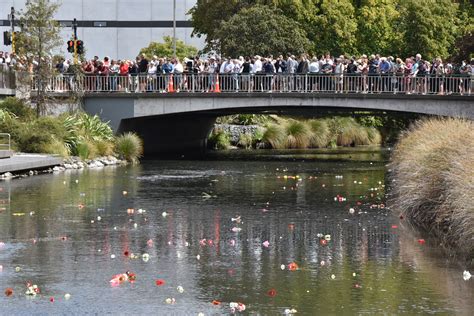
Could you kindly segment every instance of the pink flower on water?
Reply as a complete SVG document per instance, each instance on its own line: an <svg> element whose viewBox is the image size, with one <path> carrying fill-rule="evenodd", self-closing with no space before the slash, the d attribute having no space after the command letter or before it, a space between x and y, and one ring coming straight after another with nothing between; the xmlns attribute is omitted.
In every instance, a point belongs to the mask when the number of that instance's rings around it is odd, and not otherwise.
<svg viewBox="0 0 474 316"><path fill-rule="evenodd" d="M267 240L263 242L262 245L267 248L268 248L270 244L268 240Z"/></svg>

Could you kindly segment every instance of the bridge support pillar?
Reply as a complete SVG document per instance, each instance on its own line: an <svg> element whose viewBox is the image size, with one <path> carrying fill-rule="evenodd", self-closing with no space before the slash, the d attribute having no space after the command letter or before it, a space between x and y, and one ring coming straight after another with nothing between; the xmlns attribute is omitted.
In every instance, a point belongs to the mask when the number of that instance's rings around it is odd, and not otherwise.
<svg viewBox="0 0 474 316"><path fill-rule="evenodd" d="M145 155L158 155L162 154L183 155L199 155L204 153L206 149L208 136L214 126L216 117L214 115L202 114L197 114L188 114L166 115L125 119L121 121L118 131L120 133L131 131L136 133L143 139Z"/></svg>

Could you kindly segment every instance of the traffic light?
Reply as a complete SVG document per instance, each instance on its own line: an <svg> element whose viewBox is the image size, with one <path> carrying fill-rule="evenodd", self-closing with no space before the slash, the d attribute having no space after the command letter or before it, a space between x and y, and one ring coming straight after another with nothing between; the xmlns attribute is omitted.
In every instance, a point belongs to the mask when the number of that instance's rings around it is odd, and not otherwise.
<svg viewBox="0 0 474 316"><path fill-rule="evenodd" d="M84 53L84 48L83 41L81 40L77 40L77 52L80 56L81 55Z"/></svg>
<svg viewBox="0 0 474 316"><path fill-rule="evenodd" d="M69 40L67 43L67 51L70 53L74 53L74 42L73 40Z"/></svg>
<svg viewBox="0 0 474 316"><path fill-rule="evenodd" d="M6 46L10 46L12 44L12 40L11 33L7 31L4 31L3 35L4 41L4 45Z"/></svg>

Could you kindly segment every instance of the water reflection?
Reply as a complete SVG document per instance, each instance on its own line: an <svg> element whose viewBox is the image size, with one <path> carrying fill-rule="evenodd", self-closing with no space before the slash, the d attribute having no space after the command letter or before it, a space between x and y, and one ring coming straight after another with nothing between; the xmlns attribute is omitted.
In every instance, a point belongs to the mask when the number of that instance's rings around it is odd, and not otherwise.
<svg viewBox="0 0 474 316"><path fill-rule="evenodd" d="M244 302L250 314L280 314L287 308L296 308L300 314L334 314L465 313L472 309L472 285L457 280L462 280L459 268L447 266L439 254L431 255L425 252L433 246L428 244L423 247L407 234L402 223L385 208L385 163L379 154L362 153L375 159L360 158L355 162L334 159L327 161L210 161L148 161L138 167L114 168L36 177L2 184L11 194L10 208L0 213L0 240L6 243L0 251L0 263L4 268L0 275L1 286L14 288L15 295L9 298L2 296L0 301L6 313L21 314L39 312L45 314L95 313L172 314L229 314L228 302ZM128 270L137 274L137 282L113 288L108 283L113 275ZM27 280L32 280L42 288L42 296L27 301L23 294ZM125 257L131 254L150 253L150 262ZM464 292L460 300L451 299L456 286ZM320 234L332 236L327 246L320 243ZM299 265L297 272L286 268L292 261ZM176 298L176 304L170 306L164 302L167 297ZM61 299L65 293L72 293L71 301ZM158 288L155 279L163 279L166 283ZM439 286L448 279L454 286ZM58 298L53 305L47 300L50 296ZM176 286L183 286L185 293L176 292ZM219 307L212 304L213 299L223 302ZM241 216L241 223L230 220ZM439 278L440 271L450 271ZM277 295L267 295L272 288Z"/></svg>

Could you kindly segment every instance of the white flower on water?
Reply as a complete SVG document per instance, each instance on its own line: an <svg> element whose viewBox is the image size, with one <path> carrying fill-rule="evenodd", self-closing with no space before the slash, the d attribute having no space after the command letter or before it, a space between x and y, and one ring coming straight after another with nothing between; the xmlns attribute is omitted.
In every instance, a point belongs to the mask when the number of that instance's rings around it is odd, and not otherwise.
<svg viewBox="0 0 474 316"><path fill-rule="evenodd" d="M466 281L470 280L472 276L470 272L466 270L463 272L463 279Z"/></svg>

